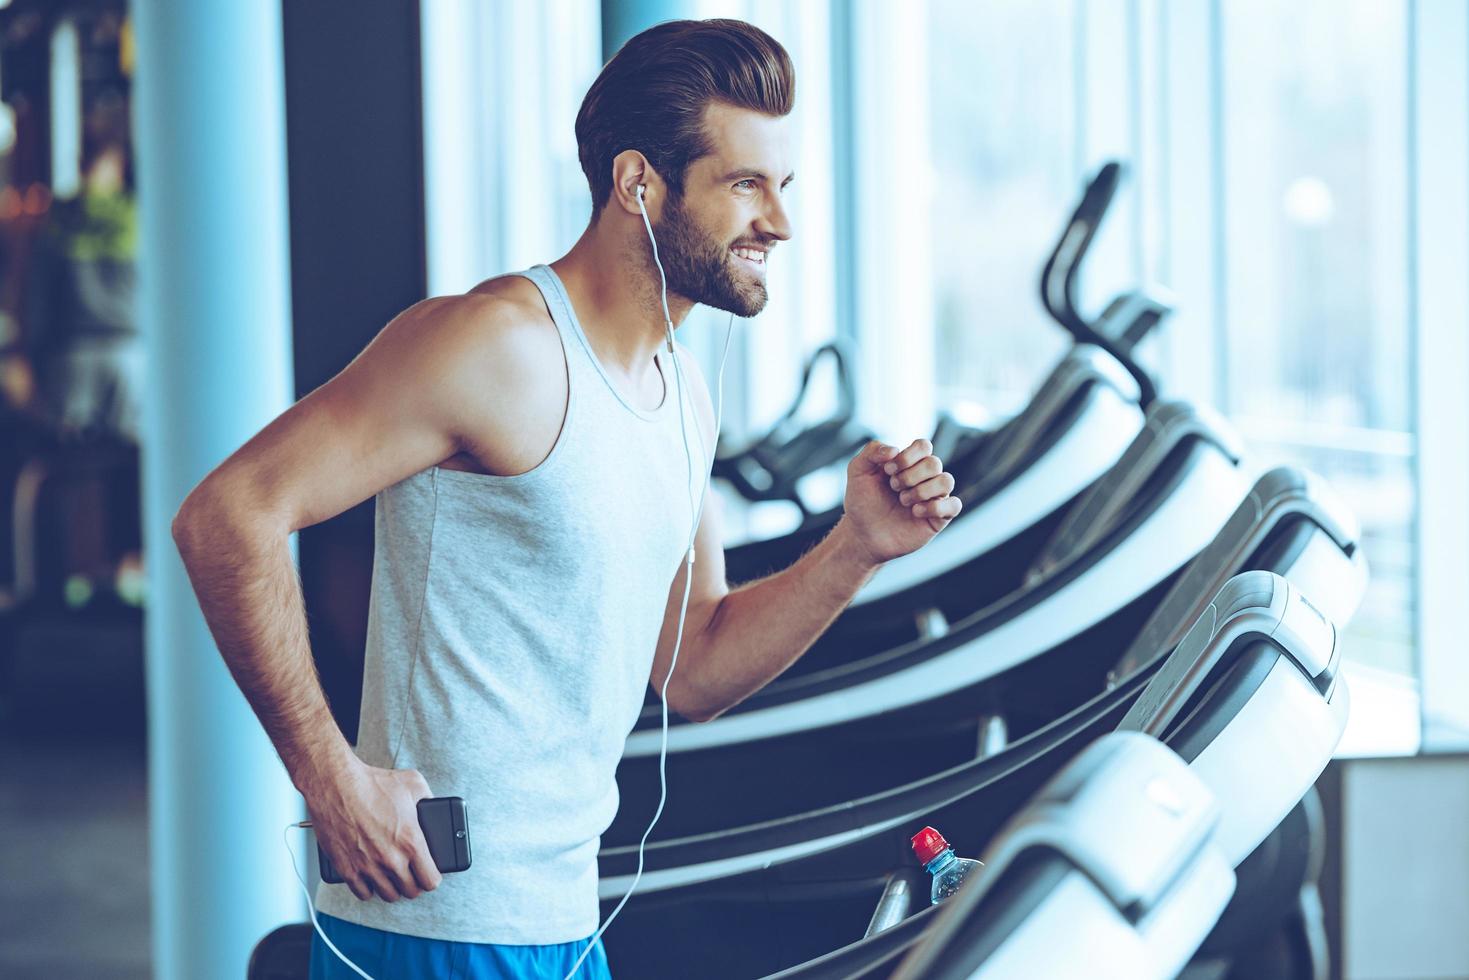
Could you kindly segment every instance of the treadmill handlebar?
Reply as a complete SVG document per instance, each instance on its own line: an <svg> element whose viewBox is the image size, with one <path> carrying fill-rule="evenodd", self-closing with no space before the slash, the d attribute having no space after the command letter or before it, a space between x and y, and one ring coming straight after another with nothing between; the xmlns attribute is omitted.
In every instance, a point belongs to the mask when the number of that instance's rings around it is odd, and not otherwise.
<svg viewBox="0 0 1469 980"><path fill-rule="evenodd" d="M1241 648L1240 640L1253 634L1270 640L1283 649L1312 680L1331 670L1336 647L1336 627L1284 578L1272 572L1256 570L1231 577L1137 699L1118 727L1118 731L1139 731L1159 738L1220 664Z"/></svg>
<svg viewBox="0 0 1469 980"><path fill-rule="evenodd" d="M1313 522L1349 559L1358 552L1360 530L1350 509L1323 479L1297 466L1277 466L1260 476L1244 500L1212 541L1187 567L1114 667L1113 677L1127 676L1163 652L1171 650L1183 641L1183 630L1198 617L1187 610L1203 603L1212 582L1229 569L1239 568L1288 517L1301 516Z"/></svg>
<svg viewBox="0 0 1469 980"><path fill-rule="evenodd" d="M1210 788L1173 751L1154 738L1135 732L1113 732L1098 739L1055 776L1012 821L985 855L988 862L982 881L998 875L1027 849L1038 846L1058 851L1090 877L1121 911L1132 914L1144 912L1158 902L1178 873L1205 846L1219 821L1220 809Z"/></svg>

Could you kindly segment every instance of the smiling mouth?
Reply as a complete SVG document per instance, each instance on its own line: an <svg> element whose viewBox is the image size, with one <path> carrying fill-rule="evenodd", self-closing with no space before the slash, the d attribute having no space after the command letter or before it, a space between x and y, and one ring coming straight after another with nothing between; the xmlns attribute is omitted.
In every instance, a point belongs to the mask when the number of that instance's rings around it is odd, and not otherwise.
<svg viewBox="0 0 1469 980"><path fill-rule="evenodd" d="M743 264L749 267L763 272L766 266L766 260L768 253L762 249L739 247L734 247L729 250Z"/></svg>

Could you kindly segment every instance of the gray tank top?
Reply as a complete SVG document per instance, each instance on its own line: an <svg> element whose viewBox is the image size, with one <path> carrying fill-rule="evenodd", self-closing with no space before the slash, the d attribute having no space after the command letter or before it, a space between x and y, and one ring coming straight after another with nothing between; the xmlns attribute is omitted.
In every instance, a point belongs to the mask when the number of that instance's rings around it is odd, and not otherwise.
<svg viewBox="0 0 1469 980"><path fill-rule="evenodd" d="M345 885L320 884L316 900L321 911L356 923L410 935L458 941L511 944L551 944L586 938L598 926L597 867L599 839L618 809L615 770L643 702L671 583L682 560L692 520L687 486L697 496L708 466L700 451L691 391L685 386L687 432L694 467L691 481L680 426L677 382L666 351L657 355L665 390L659 408L644 411L618 391L594 354L555 271L542 264L520 273L539 287L561 339L570 387L565 422L547 458L525 474L502 477L431 467L381 491L375 501L375 545L357 756L372 766L421 770L434 796L462 796L467 804L473 855L470 870L444 875L440 887L414 900L359 902Z"/></svg>

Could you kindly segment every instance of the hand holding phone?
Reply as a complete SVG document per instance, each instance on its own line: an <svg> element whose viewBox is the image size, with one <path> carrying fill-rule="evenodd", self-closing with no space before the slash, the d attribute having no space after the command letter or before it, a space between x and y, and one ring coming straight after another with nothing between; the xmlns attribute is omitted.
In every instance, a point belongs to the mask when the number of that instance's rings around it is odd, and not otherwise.
<svg viewBox="0 0 1469 980"><path fill-rule="evenodd" d="M428 797L417 802L419 823L435 866L442 873L451 873L466 870L471 866L471 852L467 818L467 808L461 797ZM329 883L341 883L345 880L336 869L318 843L318 854L321 879Z"/></svg>
<svg viewBox="0 0 1469 980"><path fill-rule="evenodd" d="M344 882L357 900L366 901L375 896L390 903L402 897L414 898L437 887L443 879L429 847L419 804L434 797L424 774L414 769L390 769L368 765L349 752L339 764L305 772L297 778L318 838L318 848L331 883ZM446 827L452 840L455 831L464 830L462 858L468 859L468 827L462 818L456 828L451 812L446 822L443 812L434 812L428 823L440 841ZM441 861L446 866L460 862Z"/></svg>

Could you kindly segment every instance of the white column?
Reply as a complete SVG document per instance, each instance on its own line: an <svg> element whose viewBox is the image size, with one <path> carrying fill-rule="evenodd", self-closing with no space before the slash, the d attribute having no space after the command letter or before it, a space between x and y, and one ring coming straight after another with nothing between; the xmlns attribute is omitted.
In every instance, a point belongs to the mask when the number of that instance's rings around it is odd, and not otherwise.
<svg viewBox="0 0 1469 980"><path fill-rule="evenodd" d="M859 384L862 420L887 441L902 444L932 432L935 416L935 318L930 257L932 236L928 227L933 187L930 156L927 57L928 4L916 1L898 7L866 1L855 5L852 15L853 62L861 67L882 65L883 71L854 71L852 104L860 108L854 120L854 150L851 162L859 205L854 250L856 337L860 352Z"/></svg>
<svg viewBox="0 0 1469 980"><path fill-rule="evenodd" d="M1469 658L1465 658L1465 611L1469 606L1469 387L1469 291L1464 271L1469 268L1469 98L1469 14L1461 0L1418 0L1409 44L1414 82L1410 89L1411 132L1417 136L1411 159L1414 278L1409 287L1413 292L1416 385L1415 410L1418 511L1416 526L1418 557L1416 620L1426 745L1461 750L1469 745Z"/></svg>
<svg viewBox="0 0 1469 980"><path fill-rule="evenodd" d="M140 318L146 337L150 383L143 444L144 539L149 572L149 607L146 626L154 975L165 980L243 977L252 945L275 926L306 917L281 836L285 824L303 817L301 802L254 714L231 677L207 629L170 534L171 521L184 496L206 473L293 402L281 10L273 3L194 4L139 0L133 4L138 52L135 100L140 218ZM298 854L306 849L307 837L294 830Z"/></svg>

